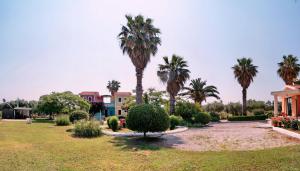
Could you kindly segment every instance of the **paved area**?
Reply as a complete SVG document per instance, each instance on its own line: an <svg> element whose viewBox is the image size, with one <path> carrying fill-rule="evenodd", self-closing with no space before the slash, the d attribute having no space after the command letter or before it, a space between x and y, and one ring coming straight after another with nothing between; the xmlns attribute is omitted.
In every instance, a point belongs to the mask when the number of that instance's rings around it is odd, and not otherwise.
<svg viewBox="0 0 300 171"><path fill-rule="evenodd" d="M195 151L211 151L232 150L236 150L240 151L245 150L253 150L270 148L284 146L300 144L300 140L292 138L274 131L270 128L266 127L266 123L262 122L228 122L226 123L216 123L212 124L208 127L202 128L193 128L183 132L170 135L164 135L159 143L159 145L170 147L174 147L179 149Z"/></svg>

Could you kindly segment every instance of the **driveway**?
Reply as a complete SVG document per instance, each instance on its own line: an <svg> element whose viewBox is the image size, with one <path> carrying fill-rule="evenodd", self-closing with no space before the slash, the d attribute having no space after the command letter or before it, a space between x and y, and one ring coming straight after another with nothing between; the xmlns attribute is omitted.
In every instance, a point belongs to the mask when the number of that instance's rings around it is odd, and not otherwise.
<svg viewBox="0 0 300 171"><path fill-rule="evenodd" d="M164 135L162 141L160 141L160 145L170 147L174 147L179 149L195 151L212 151L231 150L235 150L239 151L244 150L253 150L262 149L285 146L300 144L300 140L292 138L286 136L273 131L269 128L263 127L267 124L263 122L236 122L214 123L207 127L203 128L193 128L188 130L184 132L179 133L170 135Z"/></svg>

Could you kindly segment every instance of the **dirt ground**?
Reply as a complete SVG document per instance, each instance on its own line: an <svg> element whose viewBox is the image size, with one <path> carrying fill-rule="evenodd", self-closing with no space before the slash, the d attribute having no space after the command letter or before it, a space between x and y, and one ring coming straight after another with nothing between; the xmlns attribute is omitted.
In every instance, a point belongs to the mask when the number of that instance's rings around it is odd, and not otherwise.
<svg viewBox="0 0 300 171"><path fill-rule="evenodd" d="M176 148L184 150L195 151L213 151L232 150L236 150L240 151L245 150L253 150L271 148L276 147L293 145L300 144L300 140L289 137L276 132L269 128L261 127L267 124L263 122L228 122L226 123L214 123L207 127L201 128L192 128L184 132L179 133L170 135L166 135L162 137L163 139L159 143L159 145Z"/></svg>

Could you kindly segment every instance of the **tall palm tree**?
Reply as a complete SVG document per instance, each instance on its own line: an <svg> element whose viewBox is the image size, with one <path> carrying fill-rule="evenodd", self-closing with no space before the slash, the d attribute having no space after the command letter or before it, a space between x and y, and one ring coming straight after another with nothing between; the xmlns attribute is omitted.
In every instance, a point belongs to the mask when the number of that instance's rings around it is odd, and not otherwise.
<svg viewBox="0 0 300 171"><path fill-rule="evenodd" d="M185 87L182 89L187 90L187 91L180 94L181 95L186 96L186 95L193 99L195 103L199 103L201 105L203 101L206 101L206 98L211 97L213 97L217 99L220 99L219 95L218 97L219 92L218 92L216 87L212 85L207 85L206 87L206 81L202 81L201 78L198 78L196 79L191 80L190 87Z"/></svg>
<svg viewBox="0 0 300 171"><path fill-rule="evenodd" d="M170 96L170 113L173 114L175 113L175 98L180 90L184 87L185 82L189 79L189 75L190 71L186 68L188 67L187 63L182 57L175 55L173 55L171 60L169 61L168 57L163 57L164 63L165 64L159 64L159 69L157 72L157 74L160 79L163 83L167 83L167 87L166 89Z"/></svg>
<svg viewBox="0 0 300 171"><path fill-rule="evenodd" d="M231 68L235 71L234 72L235 77L241 86L242 88L243 102L242 111L243 115L246 115L247 108L246 104L247 94L247 89L249 86L252 81L253 83L253 79L256 75L258 71L257 70L258 67L253 65L252 63L252 59L250 58L240 58L242 59L237 59L237 61L238 63Z"/></svg>
<svg viewBox="0 0 300 171"><path fill-rule="evenodd" d="M120 40L120 47L123 52L123 54L127 53L135 67L137 80L136 91L136 103L141 105L142 101L142 97L143 93L142 82L143 72L147 65L150 60L151 55L154 56L157 52L158 46L161 42L160 36L159 38L160 30L154 27L152 19L148 18L145 20L143 16L139 15L133 18L132 16L126 14L127 25L122 27L120 34L118 36Z"/></svg>
<svg viewBox="0 0 300 171"><path fill-rule="evenodd" d="M279 63L278 62L279 69L277 71L278 75L282 78L286 85L292 85L294 80L296 79L299 74L300 69L300 65L296 62L298 62L298 58L297 57L292 55L287 55L289 56L283 56L283 61Z"/></svg>
<svg viewBox="0 0 300 171"><path fill-rule="evenodd" d="M108 81L107 88L111 93L112 97L114 94L114 93L118 91L121 86L120 87L120 82L115 80L111 80L113 81Z"/></svg>

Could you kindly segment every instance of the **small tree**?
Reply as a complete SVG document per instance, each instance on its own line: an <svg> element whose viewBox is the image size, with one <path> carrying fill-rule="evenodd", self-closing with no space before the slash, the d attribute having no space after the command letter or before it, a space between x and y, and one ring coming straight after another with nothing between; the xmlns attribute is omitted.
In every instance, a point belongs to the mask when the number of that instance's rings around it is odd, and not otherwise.
<svg viewBox="0 0 300 171"><path fill-rule="evenodd" d="M139 132L143 132L145 138L147 132L158 132L167 130L169 127L169 117L164 110L160 107L148 104L140 104L142 105L137 105L131 108L130 109L128 115L126 119L127 127L132 130Z"/></svg>

